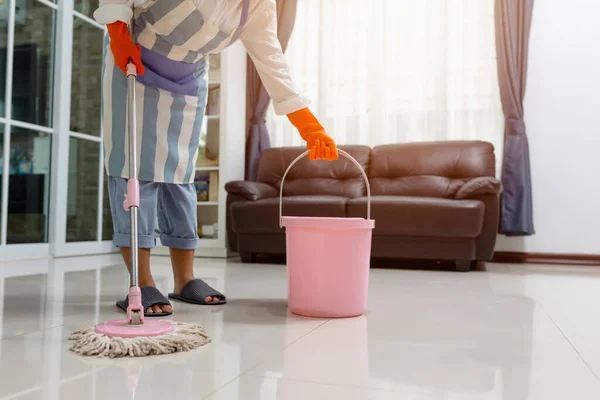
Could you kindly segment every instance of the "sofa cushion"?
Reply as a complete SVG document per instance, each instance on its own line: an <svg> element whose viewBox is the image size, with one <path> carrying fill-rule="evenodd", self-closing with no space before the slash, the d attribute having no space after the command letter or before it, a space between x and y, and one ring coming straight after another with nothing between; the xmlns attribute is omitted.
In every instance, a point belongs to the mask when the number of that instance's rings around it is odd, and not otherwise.
<svg viewBox="0 0 600 400"><path fill-rule="evenodd" d="M480 234L482 228L485 208L484 203L478 200L454 200L434 198L395 196L373 196L371 202L371 218L375 220L375 226L374 235L391 236L426 237L445 238L449 237L474 238ZM348 204L348 217L366 217L367 199L364 197L350 200Z"/></svg>
<svg viewBox="0 0 600 400"><path fill-rule="evenodd" d="M424 197L453 198L460 187L469 179L478 177L495 175L495 159L493 145L487 142L475 141L448 141L442 142L408 143L379 146L372 149L369 177L373 195L419 196Z"/></svg>
<svg viewBox="0 0 600 400"><path fill-rule="evenodd" d="M279 198L271 198L256 201L238 202L232 204L231 213L233 225L233 230L238 233L270 233L283 231L279 226ZM348 199L343 197L329 196L294 196L290 197L284 197L283 206L283 216L341 217L345 217Z"/></svg>
<svg viewBox="0 0 600 400"><path fill-rule="evenodd" d="M366 192L365 184L360 171L352 162L341 155L339 160L334 162L322 161L309 161L306 157L293 166L287 176L284 185L284 196L314 195L337 196L352 198L364 196ZM280 189L281 181L285 171L292 161L306 149L302 148L271 148L266 150L261 157L257 180ZM366 146L341 146L340 148L352 155L361 165L363 169L367 170L369 162L371 149Z"/></svg>
<svg viewBox="0 0 600 400"><path fill-rule="evenodd" d="M273 187L264 183L252 181L231 181L224 186L227 193L235 196L239 196L245 199L254 201L262 199L279 197L279 192Z"/></svg>

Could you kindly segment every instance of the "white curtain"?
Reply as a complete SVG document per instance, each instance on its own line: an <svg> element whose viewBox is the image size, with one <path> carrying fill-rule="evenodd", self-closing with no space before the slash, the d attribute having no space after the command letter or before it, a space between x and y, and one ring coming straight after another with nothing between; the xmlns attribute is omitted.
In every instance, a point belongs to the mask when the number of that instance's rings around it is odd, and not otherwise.
<svg viewBox="0 0 600 400"><path fill-rule="evenodd" d="M311 107L329 133L338 143L376 145L401 142L476 139L492 142L495 146L498 165L501 158L504 120L500 100L497 74L494 31L494 0L298 0L297 20L286 55L291 65L293 78L312 100ZM294 146L303 143L285 117L276 117L271 109L267 117L272 146Z"/></svg>

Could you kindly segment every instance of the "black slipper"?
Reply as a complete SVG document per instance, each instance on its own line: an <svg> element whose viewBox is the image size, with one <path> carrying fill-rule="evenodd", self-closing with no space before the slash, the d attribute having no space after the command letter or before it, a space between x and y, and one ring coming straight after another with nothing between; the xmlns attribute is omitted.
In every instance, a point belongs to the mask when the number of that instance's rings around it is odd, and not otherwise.
<svg viewBox="0 0 600 400"><path fill-rule="evenodd" d="M142 304L145 310L152 306L156 305L158 306L167 305L171 306L171 304L157 288L149 286L145 286L140 288L142 296ZM169 316L173 312L151 313L144 312L144 316L149 317L158 317ZM117 302L116 306L124 311L127 311L128 304L128 295L125 299Z"/></svg>
<svg viewBox="0 0 600 400"><path fill-rule="evenodd" d="M169 298L180 301L200 305L219 305L226 304L226 297L216 290L211 287L201 279L194 279L187 283L181 291L180 296L173 293L168 294ZM206 303L205 298L210 296L222 299L219 301Z"/></svg>

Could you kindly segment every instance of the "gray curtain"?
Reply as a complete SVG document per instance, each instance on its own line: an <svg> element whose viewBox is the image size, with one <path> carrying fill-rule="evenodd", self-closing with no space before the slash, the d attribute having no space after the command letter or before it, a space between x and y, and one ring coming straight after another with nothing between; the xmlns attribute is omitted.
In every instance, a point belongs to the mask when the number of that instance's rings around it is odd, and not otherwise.
<svg viewBox="0 0 600 400"><path fill-rule="evenodd" d="M270 147L270 142L265 120L266 113L270 102L270 98L260 79L252 60L248 57L247 78L247 113L249 120L249 125L246 143L246 159L245 178L248 180L255 180L257 176L259 160L264 150ZM297 6L297 0L276 0L277 8L278 30L278 38L285 53L295 23Z"/></svg>
<svg viewBox="0 0 600 400"><path fill-rule="evenodd" d="M505 136L502 175L503 191L501 201L501 210L500 233L510 236L524 236L534 234L531 178L528 141L525 127L523 105L527 74L528 46L534 0L495 0L495 18L498 73L502 106L505 118Z"/></svg>

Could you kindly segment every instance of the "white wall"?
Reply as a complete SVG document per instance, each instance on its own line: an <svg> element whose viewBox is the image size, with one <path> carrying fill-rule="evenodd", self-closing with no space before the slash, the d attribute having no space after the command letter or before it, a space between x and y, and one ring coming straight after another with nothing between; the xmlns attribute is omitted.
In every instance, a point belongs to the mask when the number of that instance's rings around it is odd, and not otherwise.
<svg viewBox="0 0 600 400"><path fill-rule="evenodd" d="M525 119L530 142L534 205L534 220L536 235L522 239L499 236L496 249L500 251L513 251L584 254L600 254L600 0L542 0L535 2L529 52L529 66L525 104Z"/></svg>

